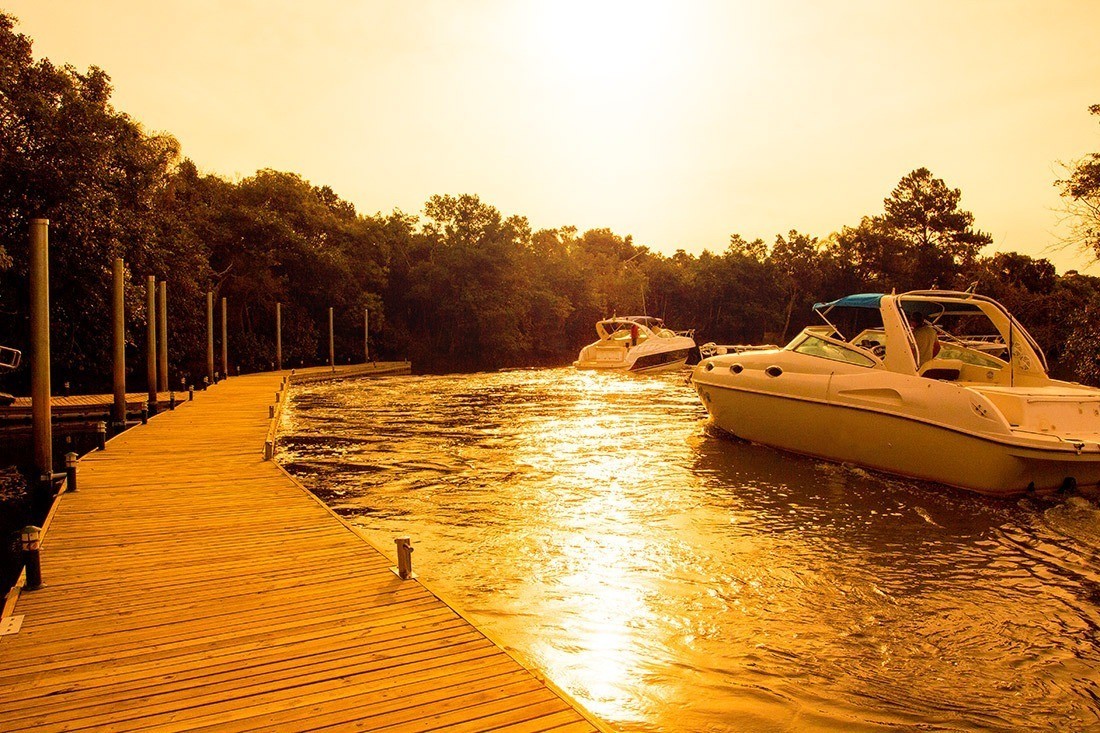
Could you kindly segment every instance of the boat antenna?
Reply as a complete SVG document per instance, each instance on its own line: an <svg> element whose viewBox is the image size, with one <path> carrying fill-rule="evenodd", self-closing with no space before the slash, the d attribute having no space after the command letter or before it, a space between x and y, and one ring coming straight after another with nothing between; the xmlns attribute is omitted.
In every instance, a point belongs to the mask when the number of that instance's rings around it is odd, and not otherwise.
<svg viewBox="0 0 1100 733"><path fill-rule="evenodd" d="M1009 313L1009 337L1008 342L1009 352L1008 354L1010 370L1010 387L1014 387L1014 363L1015 359L1014 352L1014 341L1013 318Z"/></svg>

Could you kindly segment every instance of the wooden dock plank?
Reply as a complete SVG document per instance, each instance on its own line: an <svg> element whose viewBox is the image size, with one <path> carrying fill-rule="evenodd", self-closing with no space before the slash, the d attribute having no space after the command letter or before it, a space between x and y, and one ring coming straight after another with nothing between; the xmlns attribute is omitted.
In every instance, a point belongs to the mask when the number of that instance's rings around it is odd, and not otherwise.
<svg viewBox="0 0 1100 733"><path fill-rule="evenodd" d="M386 558L261 454L271 428L268 411L284 375L264 374L230 379L110 441L107 449L81 459L77 492L61 495L42 542L43 589L23 592L3 613L24 615L21 631L0 638L0 730L96 730L433 730L437 729L606 730L533 675L418 583L398 580Z"/></svg>

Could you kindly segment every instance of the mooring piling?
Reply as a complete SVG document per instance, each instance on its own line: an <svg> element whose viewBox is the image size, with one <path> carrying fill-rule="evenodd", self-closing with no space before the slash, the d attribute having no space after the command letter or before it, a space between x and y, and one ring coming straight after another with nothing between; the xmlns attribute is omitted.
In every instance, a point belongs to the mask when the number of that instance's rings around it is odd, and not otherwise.
<svg viewBox="0 0 1100 733"><path fill-rule="evenodd" d="M207 385L213 382L215 369L214 362L214 317L213 292L208 291L206 295L207 299L207 375L203 383Z"/></svg>
<svg viewBox="0 0 1100 733"><path fill-rule="evenodd" d="M156 282L155 277L150 275L146 279L146 375L148 398L148 413L156 414L158 397L157 384L157 348L156 325Z"/></svg>
<svg viewBox="0 0 1100 733"><path fill-rule="evenodd" d="M227 355L227 298L223 297L221 301L221 373L225 378L229 377Z"/></svg>
<svg viewBox="0 0 1100 733"><path fill-rule="evenodd" d="M329 365L331 370L335 372L334 349L334 311L333 307L329 307L328 312L328 337Z"/></svg>
<svg viewBox="0 0 1100 733"><path fill-rule="evenodd" d="M113 260L112 285L112 330L113 402L112 421L118 431L125 427L127 409L125 367L125 329L124 262L120 257Z"/></svg>
<svg viewBox="0 0 1100 733"><path fill-rule="evenodd" d="M162 280L159 284L157 296L157 313L158 321L157 325L158 337L158 373L157 388L159 392L167 391L169 387L168 368L167 323L167 313L166 282Z"/></svg>
<svg viewBox="0 0 1100 733"><path fill-rule="evenodd" d="M51 401L48 242L49 219L32 219L30 223L30 274L31 366L33 441L35 468L40 473L51 473L53 464L52 445L52 416Z"/></svg>

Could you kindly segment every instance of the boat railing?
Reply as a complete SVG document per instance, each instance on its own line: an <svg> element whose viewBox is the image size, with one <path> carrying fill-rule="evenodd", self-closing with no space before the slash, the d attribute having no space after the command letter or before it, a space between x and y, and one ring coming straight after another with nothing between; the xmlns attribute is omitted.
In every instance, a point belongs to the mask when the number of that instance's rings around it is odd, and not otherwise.
<svg viewBox="0 0 1100 733"><path fill-rule="evenodd" d="M707 358L711 356L742 353L756 351L760 351L777 350L782 348L775 344L753 345L744 344L720 345L710 342L699 346L700 354L702 358Z"/></svg>
<svg viewBox="0 0 1100 733"><path fill-rule="evenodd" d="M19 367L21 360L21 351L10 347L0 346L0 371L12 371Z"/></svg>

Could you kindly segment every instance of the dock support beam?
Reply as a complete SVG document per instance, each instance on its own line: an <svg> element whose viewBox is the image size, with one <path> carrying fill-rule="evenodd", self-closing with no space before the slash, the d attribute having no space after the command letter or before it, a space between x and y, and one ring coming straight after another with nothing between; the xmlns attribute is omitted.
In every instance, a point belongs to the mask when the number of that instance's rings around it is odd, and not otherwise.
<svg viewBox="0 0 1100 733"><path fill-rule="evenodd" d="M125 429L127 407L126 400L125 353L125 337L124 264L122 258L116 258L113 263L112 331L113 399L112 419L117 431Z"/></svg>
<svg viewBox="0 0 1100 733"><path fill-rule="evenodd" d="M369 349L369 309L364 309L364 362L368 364L370 360Z"/></svg>
<svg viewBox="0 0 1100 733"><path fill-rule="evenodd" d="M156 312L156 281L154 276L146 276L146 319L147 323L146 332L147 347L146 352L146 369L148 400L148 410L150 414L156 414L158 397L157 384L157 363Z"/></svg>
<svg viewBox="0 0 1100 733"><path fill-rule="evenodd" d="M48 247L48 219L32 219L30 223L30 275L31 373L33 437L33 450L36 475L49 474L53 471L52 448L49 298Z"/></svg>
<svg viewBox="0 0 1100 733"><path fill-rule="evenodd" d="M158 349L158 375L157 388L158 392L168 391L169 387L168 366L166 291L166 281L160 281L158 291L157 315L158 317L157 328L159 336Z"/></svg>
<svg viewBox="0 0 1100 733"><path fill-rule="evenodd" d="M329 364L331 369L335 372L334 351L334 333L333 320L334 322L333 308L329 306L328 313L328 335L329 357Z"/></svg>

